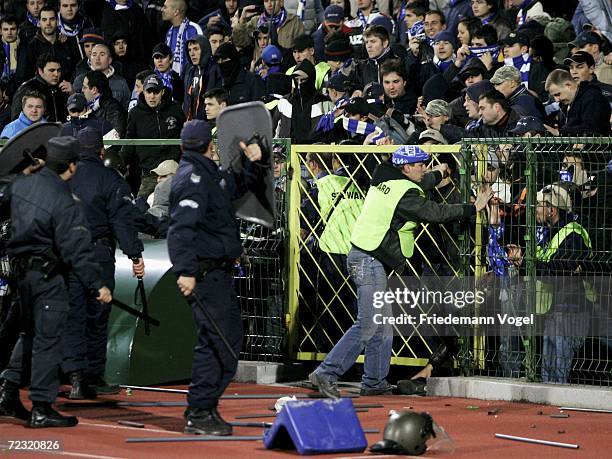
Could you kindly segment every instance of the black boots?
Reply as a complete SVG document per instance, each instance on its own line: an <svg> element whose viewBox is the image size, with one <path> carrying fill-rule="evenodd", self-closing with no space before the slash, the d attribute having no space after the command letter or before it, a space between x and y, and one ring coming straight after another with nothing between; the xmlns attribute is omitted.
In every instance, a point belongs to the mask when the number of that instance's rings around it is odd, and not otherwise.
<svg viewBox="0 0 612 459"><path fill-rule="evenodd" d="M72 427L78 425L78 419L74 416L64 416L53 409L50 403L42 402L33 402L33 407L29 426L33 428L60 427Z"/></svg>
<svg viewBox="0 0 612 459"><path fill-rule="evenodd" d="M81 373L79 372L75 372L70 374L70 383L72 387L70 392L68 398L72 400L80 400L96 398L97 392L85 382Z"/></svg>
<svg viewBox="0 0 612 459"><path fill-rule="evenodd" d="M186 411L187 420L184 432L186 434L222 436L227 436L232 434L232 426L221 418L216 408L208 409L196 408L192 408Z"/></svg>
<svg viewBox="0 0 612 459"><path fill-rule="evenodd" d="M20 399L18 386L10 381L4 380L0 386L0 415L14 417L21 420L30 420L30 412L25 408Z"/></svg>

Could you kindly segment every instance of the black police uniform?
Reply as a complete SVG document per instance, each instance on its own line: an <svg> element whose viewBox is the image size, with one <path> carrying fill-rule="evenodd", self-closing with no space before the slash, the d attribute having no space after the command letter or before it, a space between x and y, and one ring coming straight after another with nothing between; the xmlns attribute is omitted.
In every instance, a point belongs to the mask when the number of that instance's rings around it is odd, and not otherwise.
<svg viewBox="0 0 612 459"><path fill-rule="evenodd" d="M54 403L59 387L59 367L63 357L63 335L69 307L68 294L63 273L65 266L77 273L87 289L98 291L104 285L99 274L99 268L91 249L91 234L87 227L84 214L75 201L67 184L51 169L45 167L36 174L17 177L10 186L6 196L11 202L11 235L7 248L9 256L15 260L16 281L22 303L31 316L33 326L30 330L22 334L12 353L11 359L1 378L15 385L22 384L22 376L27 370L24 365L28 360L28 349L31 350L31 372L30 399L36 404L44 405ZM56 138L48 143L56 142L56 159L68 158L68 154L76 153L76 147L64 138ZM62 150L68 151L62 157ZM49 151L48 158L53 154Z"/></svg>
<svg viewBox="0 0 612 459"><path fill-rule="evenodd" d="M77 171L69 182L70 189L79 200L84 210L93 243L93 253L101 268L101 280L112 291L114 287L115 259L115 240L129 258L136 259L141 257L143 247L133 223L133 206L129 186L116 170L106 167L98 154L103 144L101 133L95 129L88 127L79 132L78 137L81 147ZM89 381L101 382L105 371L108 321L111 306L96 300L97 292L92 292L82 283L78 273L71 271L68 278L70 302L70 310L66 333L64 360L62 366L64 373L83 373Z"/></svg>
<svg viewBox="0 0 612 459"><path fill-rule="evenodd" d="M248 186L258 180L258 170L263 170L245 159L242 175L219 169L215 162L205 157L198 151L190 151L183 141L183 155L172 183L170 198L170 224L168 234L168 250L175 274L181 276L195 277L197 281L195 291L226 337L237 356L241 350L242 338L242 326L239 306L234 288L233 269L235 261L242 253L238 224L233 209L232 200L244 194ZM190 301L198 331L198 342L194 350L192 369L192 380L187 398L191 412L196 413L200 410L215 410L220 397L232 379L237 369L237 360L233 358L191 297ZM193 120L184 125L183 133L196 123L207 124L199 120ZM207 127L207 142L199 147L205 147L210 142L210 128Z"/></svg>

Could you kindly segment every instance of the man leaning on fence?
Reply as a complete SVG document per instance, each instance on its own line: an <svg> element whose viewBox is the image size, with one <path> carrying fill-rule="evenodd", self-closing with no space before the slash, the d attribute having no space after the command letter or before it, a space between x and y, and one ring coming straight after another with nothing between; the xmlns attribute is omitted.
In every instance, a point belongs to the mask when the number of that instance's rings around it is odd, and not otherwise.
<svg viewBox="0 0 612 459"><path fill-rule="evenodd" d="M387 323L377 324L374 320L374 314L382 314L383 318L391 316L391 304L386 303L379 309L374 308L374 297L387 289L387 275L392 270L401 275L407 259L411 257L414 247L414 237L418 222L432 222L439 223L468 218L483 209L491 196L491 191L486 189L479 194L474 204L447 205L439 204L426 198L426 192L436 186L449 172L447 164L441 165L426 174L426 165L431 160L429 155L416 146L401 146L394 152L391 161L380 164L374 172L371 185L351 237L352 248L348 256L348 269L357 289L358 315L355 323L335 346L320 366L309 376L309 380L326 396L336 398L340 396L336 384L338 377L345 373L365 348L364 373L362 379L361 395L377 395L390 393L391 387L386 380L389 369L392 350L392 326Z"/></svg>

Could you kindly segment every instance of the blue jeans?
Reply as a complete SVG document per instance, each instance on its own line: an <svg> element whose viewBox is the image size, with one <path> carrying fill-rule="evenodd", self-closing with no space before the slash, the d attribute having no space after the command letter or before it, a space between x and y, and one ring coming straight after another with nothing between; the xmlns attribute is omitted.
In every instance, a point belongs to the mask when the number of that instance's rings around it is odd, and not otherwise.
<svg viewBox="0 0 612 459"><path fill-rule="evenodd" d="M387 290L387 277L383 265L375 258L353 247L348 256L347 263L349 273L357 289L357 296L358 312L356 321L329 353L315 372L334 382L352 366L360 354L365 350L364 373L362 379L362 386L366 388L382 388L388 385L386 378L389 371L393 337L391 324L375 324L375 319L380 322L382 318L392 316L392 305L385 302L381 308L374 307L374 293L381 295Z"/></svg>

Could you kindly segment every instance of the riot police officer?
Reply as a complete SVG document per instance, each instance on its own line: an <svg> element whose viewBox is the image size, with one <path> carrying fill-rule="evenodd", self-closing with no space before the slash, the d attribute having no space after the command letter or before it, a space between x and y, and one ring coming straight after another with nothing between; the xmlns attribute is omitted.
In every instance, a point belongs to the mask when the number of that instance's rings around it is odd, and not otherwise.
<svg viewBox="0 0 612 459"><path fill-rule="evenodd" d="M236 356L240 352L242 341L242 330L240 310L233 284L233 270L235 262L242 252L238 226L231 201L244 193L246 188L259 179L259 171L265 168L256 166L263 155L258 144L245 145L243 141L240 146L248 159L244 161L243 173L239 174L220 169L214 161L211 130L209 124L201 120L193 120L186 123L181 133L183 155L176 175L173 180L170 197L170 223L168 235L168 247L170 257L180 290L189 299L198 331L198 341L194 351L192 370L192 380L187 398L188 406L185 434L230 435L233 428L221 418L217 410L218 400L234 376L238 362L231 354L214 328L191 296L195 292L231 346Z"/></svg>
<svg viewBox="0 0 612 459"><path fill-rule="evenodd" d="M31 359L31 380L29 397L34 402L29 422L30 427L70 427L79 423L76 417L62 415L52 408L59 388L59 369L63 354L63 334L69 307L68 294L64 278L65 268L73 270L89 290L98 292L98 300L107 303L112 300L111 292L103 283L91 246L91 234L87 228L84 214L75 201L66 182L76 173L79 146L75 138L69 137L56 137L48 142L46 166L36 174L16 177L5 195L11 206L11 233L7 248L9 255L14 261L17 286L25 313L29 315L31 326L19 338L7 367L0 377L3 381L0 390L0 413L28 420L28 412L20 401L18 388L26 371L23 365Z"/></svg>
<svg viewBox="0 0 612 459"><path fill-rule="evenodd" d="M112 291L114 287L115 247L117 241L121 249L133 262L133 274L140 277L144 276L144 264L141 254L144 248L134 225L133 208L129 186L116 170L105 167L101 156L104 150L101 131L91 127L84 127L78 134L80 153L77 171L69 183L71 191L78 197L83 207L94 246L93 251L101 267L101 277L104 284ZM97 394L119 393L119 386L108 386L103 379L106 363L107 334L110 305L100 303L81 281L76 272L70 272L68 279L70 307L65 338L65 350L62 371L69 376L72 387L69 399L80 399L93 397Z"/></svg>

